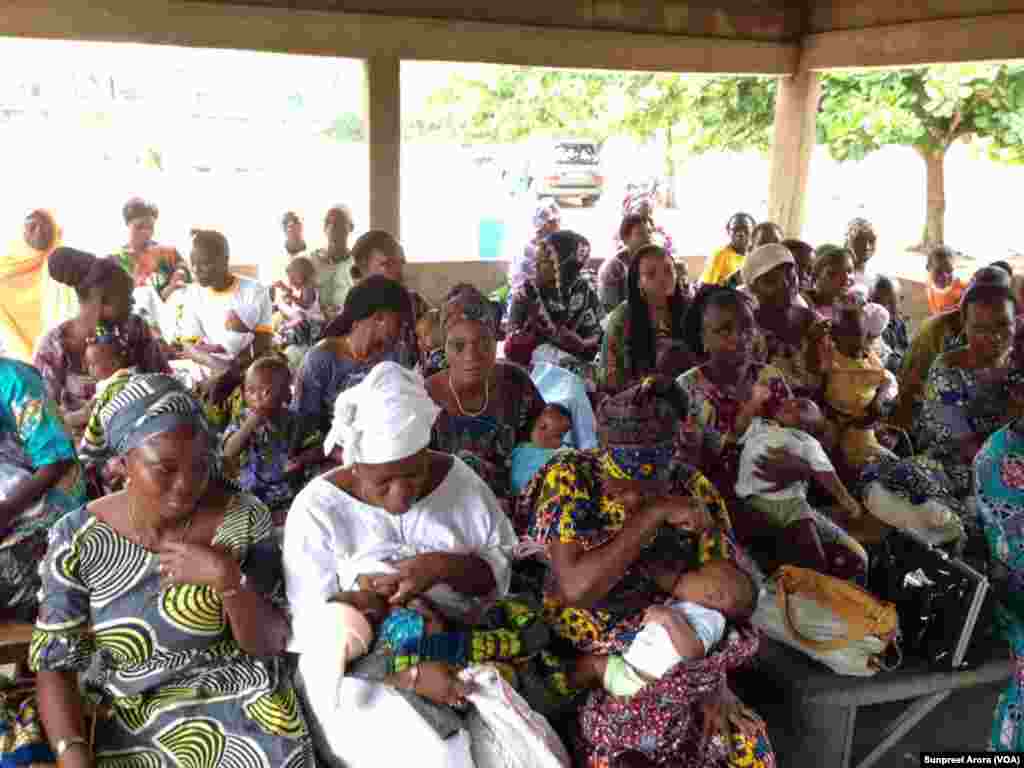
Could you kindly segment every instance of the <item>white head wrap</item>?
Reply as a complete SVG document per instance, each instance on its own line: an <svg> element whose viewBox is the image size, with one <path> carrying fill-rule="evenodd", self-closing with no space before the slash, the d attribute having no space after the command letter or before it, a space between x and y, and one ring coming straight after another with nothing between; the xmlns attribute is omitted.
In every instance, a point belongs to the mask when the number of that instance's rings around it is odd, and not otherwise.
<svg viewBox="0 0 1024 768"><path fill-rule="evenodd" d="M780 265L787 264L795 264L795 260L792 254L786 247L776 243L761 245L748 255L742 268L743 283L747 286L752 286L755 280Z"/></svg>
<svg viewBox="0 0 1024 768"><path fill-rule="evenodd" d="M337 446L342 446L346 468L356 463L381 464L402 460L419 452L429 445L432 428L440 410L427 393L421 375L392 362L382 362L372 369L361 383L341 393L336 402L333 423L324 445L325 454L329 454Z"/></svg>
<svg viewBox="0 0 1024 768"><path fill-rule="evenodd" d="M890 314L886 308L880 304L872 302L865 305L864 310L865 322L867 331L870 336L880 336L888 325L890 318Z"/></svg>

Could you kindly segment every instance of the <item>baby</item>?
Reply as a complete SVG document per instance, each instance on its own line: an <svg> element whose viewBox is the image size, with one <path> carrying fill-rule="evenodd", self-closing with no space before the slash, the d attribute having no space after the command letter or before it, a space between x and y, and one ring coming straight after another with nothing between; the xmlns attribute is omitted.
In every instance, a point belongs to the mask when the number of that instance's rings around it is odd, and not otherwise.
<svg viewBox="0 0 1024 768"><path fill-rule="evenodd" d="M649 608L645 614L643 627L623 654L608 656L601 682L605 689L616 696L631 697L652 681L660 679L679 662L704 658L723 638L727 620L743 621L753 615L759 590L751 577L730 560L718 559L707 562L697 570L685 573L676 578L671 592L673 599L665 604Z"/></svg>
<svg viewBox="0 0 1024 768"><path fill-rule="evenodd" d="M110 385L118 378L130 377L136 370L128 366L128 355L120 337L114 334L96 332L95 336L89 339L83 355L83 360L87 373L96 380L95 398L99 398Z"/></svg>
<svg viewBox="0 0 1024 768"><path fill-rule="evenodd" d="M553 403L547 405L536 419L531 432L529 443L522 443L514 449L511 458L511 483L513 492L518 495L526 488L540 469L560 450L564 448L564 438L572 428L572 414L564 405Z"/></svg>
<svg viewBox="0 0 1024 768"><path fill-rule="evenodd" d="M824 400L830 417L831 432L846 464L851 471L858 471L879 458L893 456L877 439L874 428L891 407L898 390L896 379L884 366L878 355L872 348L872 330L877 330L879 337L885 329L870 321L873 315L877 318L885 309L877 305L866 306L855 301L844 301L834 305L831 335L831 346L827 351L824 370L825 388Z"/></svg>
<svg viewBox="0 0 1024 768"><path fill-rule="evenodd" d="M436 309L431 309L424 313L416 323L416 332L421 372L424 379L447 368L447 360L444 348L440 311Z"/></svg>
<svg viewBox="0 0 1024 768"><path fill-rule="evenodd" d="M846 576L847 558L836 560L836 569L829 566L821 536L823 517L817 514L807 501L808 483L797 482L776 491L772 482L758 478L758 462L774 449L782 448L792 455L800 457L809 464L815 481L831 494L851 519L859 518L863 513L863 507L846 489L821 445L815 437L824 428L824 419L818 406L810 399L792 398L782 402L771 420L755 417L739 442L742 447L736 494L764 517L776 531L782 561L838 576ZM755 390L755 396L761 404L766 401L765 395ZM828 524L823 527L836 538L834 525Z"/></svg>

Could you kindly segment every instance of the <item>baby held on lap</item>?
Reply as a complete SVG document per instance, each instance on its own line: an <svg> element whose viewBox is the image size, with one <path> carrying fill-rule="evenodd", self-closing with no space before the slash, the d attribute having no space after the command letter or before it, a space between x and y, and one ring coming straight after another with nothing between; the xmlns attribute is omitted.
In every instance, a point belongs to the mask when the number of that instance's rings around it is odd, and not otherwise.
<svg viewBox="0 0 1024 768"><path fill-rule="evenodd" d="M724 638L727 620L742 621L751 616L756 605L758 590L752 578L730 560L711 560L696 570L679 575L672 589L672 599L663 604L650 607L645 614L643 627L623 654L606 657L601 681L606 690L617 696L632 697L650 683L663 677L680 662L701 660Z"/></svg>

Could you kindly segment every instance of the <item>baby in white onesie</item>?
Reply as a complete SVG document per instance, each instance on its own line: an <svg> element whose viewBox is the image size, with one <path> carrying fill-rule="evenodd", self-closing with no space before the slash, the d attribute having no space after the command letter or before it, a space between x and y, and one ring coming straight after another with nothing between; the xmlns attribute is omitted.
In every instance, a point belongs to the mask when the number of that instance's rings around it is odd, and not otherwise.
<svg viewBox="0 0 1024 768"><path fill-rule="evenodd" d="M632 696L652 681L659 679L680 662L704 658L723 638L727 620L743 620L752 615L756 602L758 591L753 579L731 561L722 559L709 561L699 569L681 575L673 588L673 601L649 608L644 616L644 625L624 654L609 656L604 676L604 688L616 696Z"/></svg>

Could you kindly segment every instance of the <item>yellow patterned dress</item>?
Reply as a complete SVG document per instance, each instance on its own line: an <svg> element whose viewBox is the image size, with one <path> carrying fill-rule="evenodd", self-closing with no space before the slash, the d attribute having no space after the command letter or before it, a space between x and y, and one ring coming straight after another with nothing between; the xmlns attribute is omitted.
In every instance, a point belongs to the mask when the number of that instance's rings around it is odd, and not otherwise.
<svg viewBox="0 0 1024 768"><path fill-rule="evenodd" d="M64 517L51 531L48 554L43 564L41 603L29 657L33 670L87 672L85 688L103 702L95 740L96 764L102 768L306 768L315 765L306 723L280 659L258 659L243 652L232 637L220 596L209 587L184 584L161 589L156 556L124 537L83 508ZM281 593L280 554L272 537L269 511L253 497L242 495L233 499L211 544L225 547L237 557L250 587L276 599Z"/></svg>

